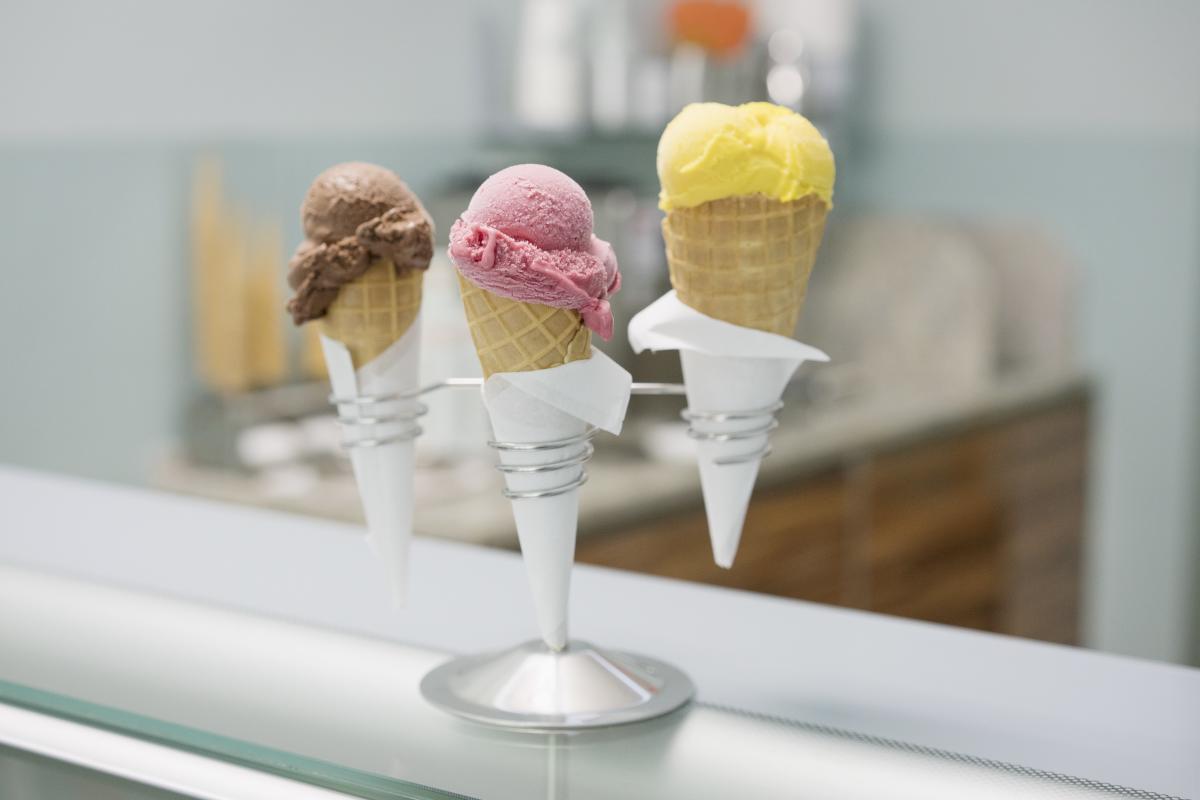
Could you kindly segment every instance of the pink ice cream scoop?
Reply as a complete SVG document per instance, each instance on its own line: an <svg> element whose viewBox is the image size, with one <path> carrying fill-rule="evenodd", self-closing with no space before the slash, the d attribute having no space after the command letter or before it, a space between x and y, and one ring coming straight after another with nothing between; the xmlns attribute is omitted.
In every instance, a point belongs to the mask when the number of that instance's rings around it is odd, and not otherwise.
<svg viewBox="0 0 1200 800"><path fill-rule="evenodd" d="M586 326L606 340L612 338L613 320L608 298L620 288L620 273L611 245L593 236L593 214L590 202L581 187L567 175L544 165L524 164L507 168L489 177L476 192L467 209L450 230L449 256L463 276L479 287L519 301L577 310Z"/></svg>

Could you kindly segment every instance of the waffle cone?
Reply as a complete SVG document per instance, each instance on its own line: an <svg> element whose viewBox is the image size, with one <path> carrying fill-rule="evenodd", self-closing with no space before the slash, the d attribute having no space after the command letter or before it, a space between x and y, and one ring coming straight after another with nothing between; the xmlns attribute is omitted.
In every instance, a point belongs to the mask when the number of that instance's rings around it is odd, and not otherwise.
<svg viewBox="0 0 1200 800"><path fill-rule="evenodd" d="M372 263L364 274L342 287L320 324L322 334L346 344L356 367L361 367L380 355L409 329L420 310L424 270L410 269L398 275L390 260L380 259Z"/></svg>
<svg viewBox="0 0 1200 800"><path fill-rule="evenodd" d="M529 371L549 368L591 357L590 331L583 325L580 315L575 311L510 299L480 288L459 275L460 288L468 323L485 378L497 372Z"/></svg>
<svg viewBox="0 0 1200 800"><path fill-rule="evenodd" d="M713 200L695 207L670 210L662 224L672 285L682 302L708 316L737 325L792 337L807 290L808 279L822 238L828 206L814 194L787 203L758 194Z"/></svg>

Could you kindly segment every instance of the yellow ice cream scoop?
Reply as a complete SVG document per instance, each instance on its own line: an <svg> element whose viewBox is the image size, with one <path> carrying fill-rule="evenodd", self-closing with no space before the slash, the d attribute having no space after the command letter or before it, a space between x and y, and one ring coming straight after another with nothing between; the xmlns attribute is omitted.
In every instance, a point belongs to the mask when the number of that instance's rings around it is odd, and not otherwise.
<svg viewBox="0 0 1200 800"><path fill-rule="evenodd" d="M659 206L664 210L693 207L722 198L758 194L784 202L815 194L830 207L835 173L834 158L826 140L807 118L786 108L762 101L736 106L713 103L689 104L668 124L659 142L656 164L661 186Z"/></svg>

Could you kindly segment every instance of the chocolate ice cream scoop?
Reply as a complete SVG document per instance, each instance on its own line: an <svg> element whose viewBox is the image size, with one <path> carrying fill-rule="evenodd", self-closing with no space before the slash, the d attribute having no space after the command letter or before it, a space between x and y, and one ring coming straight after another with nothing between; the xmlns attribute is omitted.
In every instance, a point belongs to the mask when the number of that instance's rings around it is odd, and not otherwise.
<svg viewBox="0 0 1200 800"><path fill-rule="evenodd" d="M327 169L314 180L307 193L301 209L304 232L309 240L319 244L352 236L360 225L414 197L397 175L383 167L363 162L347 162Z"/></svg>
<svg viewBox="0 0 1200 800"><path fill-rule="evenodd" d="M389 260L398 272L427 268L433 253L433 227L428 214L417 198L395 174L385 168L361 162L349 162L332 167L319 175L310 187L302 207L302 220L307 240L300 245L290 262L288 281L297 294L287 303L296 325L323 316L343 286L361 276L375 259Z"/></svg>

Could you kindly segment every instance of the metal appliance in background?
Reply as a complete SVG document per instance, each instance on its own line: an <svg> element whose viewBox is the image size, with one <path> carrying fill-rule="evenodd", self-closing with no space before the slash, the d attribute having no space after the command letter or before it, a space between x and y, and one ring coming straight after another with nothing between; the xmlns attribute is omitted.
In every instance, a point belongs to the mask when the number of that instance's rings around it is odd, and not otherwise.
<svg viewBox="0 0 1200 800"><path fill-rule="evenodd" d="M607 136L658 131L681 108L690 102L715 101L734 104L765 99L800 111L825 129L845 103L858 9L851 0L763 0L757 3L705 0L678 0L642 3L629 0L523 0L512 34L514 45L500 93L510 99L505 113L499 115L494 132L504 134L585 135L592 132Z"/></svg>
<svg viewBox="0 0 1200 800"><path fill-rule="evenodd" d="M684 103L699 100L744 101L768 98L800 109L829 131L843 98L853 36L854 4L848 0L800 0L796 2L642 2L638 0L520 0L517 15L481 11L478 32L494 56L481 80L489 128L462 158L467 170L440 178L442 189L425 193L440 230L446 230L484 176L506 165L530 161L548 163L575 177L593 201L596 233L612 243L622 267L624 285L613 301L615 315L627 319L669 288L657 208L654 150L662 127ZM185 411L183 458L170 464L178 480L197 482L202 471L255 478L281 473L286 481L270 481L276 491L296 496L311 492L315 482L346 475L335 457L336 431L324 405L324 366L313 328L290 333L279 310L283 304L279 270L286 257L278 222L251 219L222 193L220 163L209 158L197 168L193 194L194 325L198 386ZM677 361L646 356L635 361L626 343L624 326L617 326L614 340L603 348L642 380L678 380ZM424 456L449 464L462 461L463 426L432 418ZM436 315L439 296L431 285L423 315L436 334L426 337L446 350L438 359L458 364L456 342ZM445 291L446 316L461 314L454 288ZM638 412L673 416L672 410L649 402Z"/></svg>

